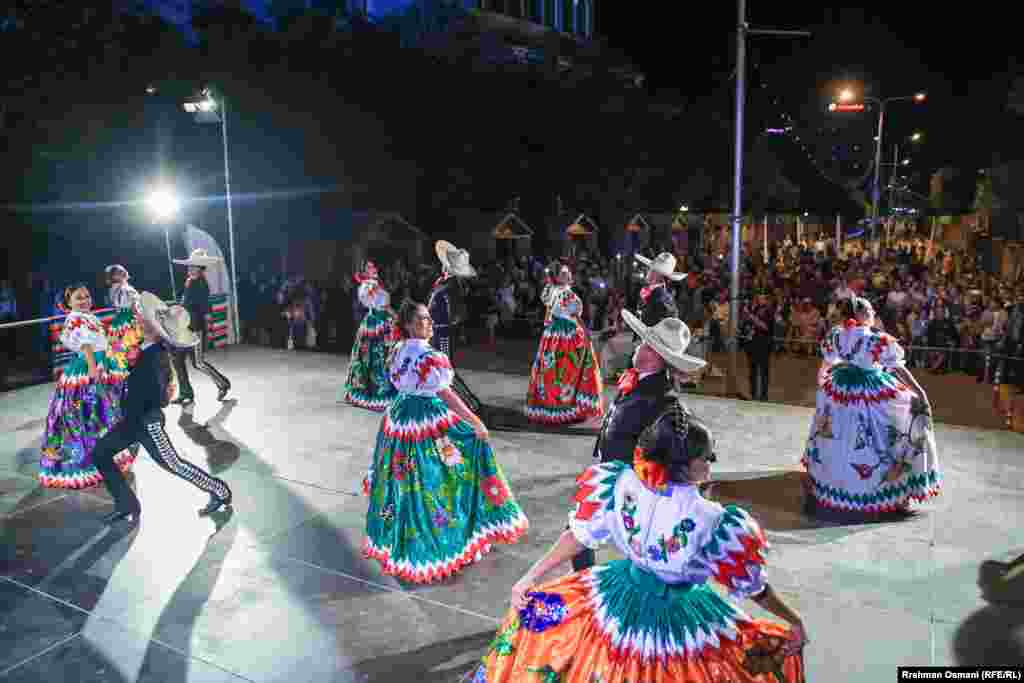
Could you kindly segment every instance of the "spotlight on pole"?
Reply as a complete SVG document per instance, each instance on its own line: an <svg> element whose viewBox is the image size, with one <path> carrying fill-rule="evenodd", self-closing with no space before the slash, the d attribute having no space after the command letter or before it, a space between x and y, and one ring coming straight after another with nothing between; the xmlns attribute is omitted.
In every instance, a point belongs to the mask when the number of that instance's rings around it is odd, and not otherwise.
<svg viewBox="0 0 1024 683"><path fill-rule="evenodd" d="M168 188L159 188L151 192L147 198L146 203L148 208L155 218L160 221L165 221L172 218L179 212L181 205L180 201L175 192Z"/></svg>

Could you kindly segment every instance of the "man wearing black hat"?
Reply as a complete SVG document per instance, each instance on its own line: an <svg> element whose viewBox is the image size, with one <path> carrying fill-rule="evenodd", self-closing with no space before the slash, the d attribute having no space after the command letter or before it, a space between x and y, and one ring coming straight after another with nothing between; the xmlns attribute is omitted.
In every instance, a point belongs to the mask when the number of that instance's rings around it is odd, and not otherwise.
<svg viewBox="0 0 1024 683"><path fill-rule="evenodd" d="M640 435L677 399L671 394L672 386L668 373L676 371L683 373L699 370L706 365L705 361L685 353L690 341L690 330L679 318L666 318L650 328L627 310L622 310L623 319L642 341L634 353L631 368L620 378L618 394L604 419L594 447L593 459L603 462L617 460L631 464ZM593 551L588 549L573 558L573 568L577 571L593 566L595 560Z"/></svg>
<svg viewBox="0 0 1024 683"><path fill-rule="evenodd" d="M198 512L202 516L212 514L222 507L231 505L232 492L226 483L178 455L165 432L163 410L173 392L173 374L165 343L172 347L181 348L198 343L198 337L188 329L188 313L180 306L169 308L153 294L146 292L141 295L138 306L143 328L143 341L140 354L126 381L126 394L123 419L98 441L92 455L93 461L114 501L115 510L103 519L108 525L122 521L137 522L141 512L140 502L125 480L124 475L114 461L114 455L139 443L162 468L208 493L211 500Z"/></svg>

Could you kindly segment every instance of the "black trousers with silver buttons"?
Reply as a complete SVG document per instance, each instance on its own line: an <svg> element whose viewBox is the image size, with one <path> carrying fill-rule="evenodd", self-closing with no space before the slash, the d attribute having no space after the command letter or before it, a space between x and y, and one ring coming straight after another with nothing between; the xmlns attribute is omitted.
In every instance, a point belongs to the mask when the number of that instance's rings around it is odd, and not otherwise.
<svg viewBox="0 0 1024 683"><path fill-rule="evenodd" d="M141 508L138 498L128 485L123 474L114 462L115 455L123 450L139 443L162 468L192 484L201 490L214 495L223 500L230 500L231 492L226 482L211 475L201 468L179 456L170 441L164 429L163 411L157 410L148 414L140 421L122 421L98 441L93 452L93 462L103 477L104 483L114 500L116 511L137 514Z"/></svg>

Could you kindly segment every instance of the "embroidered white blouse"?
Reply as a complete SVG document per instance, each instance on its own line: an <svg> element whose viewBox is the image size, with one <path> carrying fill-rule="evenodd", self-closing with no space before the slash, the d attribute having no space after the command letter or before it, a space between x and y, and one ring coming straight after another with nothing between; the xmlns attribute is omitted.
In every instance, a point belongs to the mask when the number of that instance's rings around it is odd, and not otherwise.
<svg viewBox="0 0 1024 683"><path fill-rule="evenodd" d="M404 340L396 345L389 360L389 376L392 383L400 392L413 395L432 396L450 387L454 376L454 372L447 356L431 347L428 341L414 338Z"/></svg>
<svg viewBox="0 0 1024 683"><path fill-rule="evenodd" d="M390 304L390 295L380 284L378 280L366 280L360 284L357 293L358 299L363 306L372 310L378 310L387 308Z"/></svg>
<svg viewBox="0 0 1024 683"><path fill-rule="evenodd" d="M134 287L125 282L111 284L110 293L110 300L113 307L120 309L130 309L139 301L139 293Z"/></svg>
<svg viewBox="0 0 1024 683"><path fill-rule="evenodd" d="M549 309L549 315L572 320L582 312L582 302L568 285L549 285L542 295L543 302Z"/></svg>
<svg viewBox="0 0 1024 683"><path fill-rule="evenodd" d="M71 312L66 319L60 337L62 345L70 351L79 352L84 345L91 345L95 352L108 350L108 340L102 324L96 316L90 313L76 312Z"/></svg>
<svg viewBox="0 0 1024 683"><path fill-rule="evenodd" d="M904 351L896 339L887 333L874 331L867 326L846 324L834 326L821 343L821 352L826 363L834 364L844 362L866 369L901 367L905 364Z"/></svg>
<svg viewBox="0 0 1024 683"><path fill-rule="evenodd" d="M655 491L644 484L626 463L611 462L592 466L579 477L574 509L569 516L570 529L580 544L593 548L610 541L633 563L655 574L666 583L703 583L713 576L739 598L757 595L765 588L766 574L763 552L768 548L765 537L757 522L739 507L722 505L704 498L693 484L669 484L664 492Z"/></svg>

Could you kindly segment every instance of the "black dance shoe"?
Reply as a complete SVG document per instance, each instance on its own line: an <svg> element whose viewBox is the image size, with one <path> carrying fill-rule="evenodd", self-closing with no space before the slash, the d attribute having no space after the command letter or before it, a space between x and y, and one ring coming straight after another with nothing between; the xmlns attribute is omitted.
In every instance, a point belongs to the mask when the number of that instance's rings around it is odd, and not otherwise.
<svg viewBox="0 0 1024 683"><path fill-rule="evenodd" d="M130 524L138 524L141 515L140 512L125 512L116 510L103 517L103 523L109 526L112 526L124 521Z"/></svg>
<svg viewBox="0 0 1024 683"><path fill-rule="evenodd" d="M230 507L232 500L230 493L227 498L222 499L211 493L210 496L210 500L206 506L198 511L199 516L202 517L208 516L217 512L222 507Z"/></svg>

